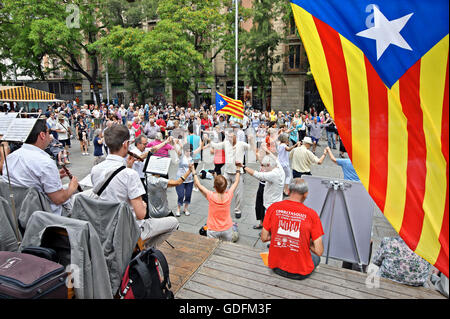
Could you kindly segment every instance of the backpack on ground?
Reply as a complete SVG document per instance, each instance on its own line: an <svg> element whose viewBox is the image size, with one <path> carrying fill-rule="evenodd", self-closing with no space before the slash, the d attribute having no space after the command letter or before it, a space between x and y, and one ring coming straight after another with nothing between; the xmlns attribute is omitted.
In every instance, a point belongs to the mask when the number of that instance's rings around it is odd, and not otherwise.
<svg viewBox="0 0 450 319"><path fill-rule="evenodd" d="M206 224L199 229L199 234L203 236L207 236L207 226Z"/></svg>
<svg viewBox="0 0 450 319"><path fill-rule="evenodd" d="M131 260L125 271L119 292L120 299L174 299L174 294L170 291L171 285L169 274L169 268L165 257L162 252L154 248L149 248L141 252Z"/></svg>

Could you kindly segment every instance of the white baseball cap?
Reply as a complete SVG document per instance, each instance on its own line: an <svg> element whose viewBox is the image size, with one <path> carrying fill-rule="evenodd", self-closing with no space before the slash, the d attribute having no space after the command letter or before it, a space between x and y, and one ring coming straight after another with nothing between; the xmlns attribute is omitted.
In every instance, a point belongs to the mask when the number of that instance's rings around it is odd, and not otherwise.
<svg viewBox="0 0 450 319"><path fill-rule="evenodd" d="M304 137L303 141L301 142L309 144L313 144L312 139L309 137Z"/></svg>

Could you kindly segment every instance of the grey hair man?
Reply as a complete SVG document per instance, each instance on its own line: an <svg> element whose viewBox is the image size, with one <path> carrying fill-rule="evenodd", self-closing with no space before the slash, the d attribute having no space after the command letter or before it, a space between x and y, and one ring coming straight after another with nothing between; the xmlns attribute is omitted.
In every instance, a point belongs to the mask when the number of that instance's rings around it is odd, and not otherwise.
<svg viewBox="0 0 450 319"><path fill-rule="evenodd" d="M150 117L149 121L144 128L144 134L148 136L149 139L155 139L157 131L158 132L160 132L160 128L159 125L156 124L154 119Z"/></svg>
<svg viewBox="0 0 450 319"><path fill-rule="evenodd" d="M256 171L246 166L241 165L245 172L259 180L265 182L263 197L263 205L265 209L274 203L283 200L283 192L285 177L285 173L281 164L277 157L272 154L267 148L265 144L261 147L266 153L261 162L261 171ZM261 225L264 220L260 220Z"/></svg>
<svg viewBox="0 0 450 319"><path fill-rule="evenodd" d="M299 280L307 278L320 263L320 257L323 252L323 246L322 237L324 234L321 222L317 213L303 204L308 195L308 186L304 179L298 178L294 178L289 185L289 197L285 200L272 204L267 210L260 239L264 242L270 241L268 265L276 274L287 278Z"/></svg>

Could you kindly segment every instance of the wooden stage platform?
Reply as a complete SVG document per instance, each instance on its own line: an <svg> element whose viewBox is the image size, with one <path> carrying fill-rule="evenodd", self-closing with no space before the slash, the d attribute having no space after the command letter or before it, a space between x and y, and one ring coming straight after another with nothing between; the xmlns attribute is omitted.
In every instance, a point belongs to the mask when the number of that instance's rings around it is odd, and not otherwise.
<svg viewBox="0 0 450 319"><path fill-rule="evenodd" d="M321 264L308 279L299 281L286 279L275 274L269 268L265 266L260 256L260 251L239 244L229 243L182 231L177 231L167 240L175 249L164 243L160 248L166 256L169 266L173 292L178 299L203 299L207 298L222 299L387 299L446 299L442 295L435 291L425 288L411 287L380 278L379 283L379 288L368 288L366 284L367 274Z"/></svg>

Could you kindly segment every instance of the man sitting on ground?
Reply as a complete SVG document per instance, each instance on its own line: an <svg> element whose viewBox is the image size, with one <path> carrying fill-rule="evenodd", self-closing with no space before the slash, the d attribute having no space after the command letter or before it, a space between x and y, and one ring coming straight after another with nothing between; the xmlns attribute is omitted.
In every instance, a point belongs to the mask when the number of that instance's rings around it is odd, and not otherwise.
<svg viewBox="0 0 450 319"><path fill-rule="evenodd" d="M317 213L303 204L308 195L308 187L306 182L300 178L294 178L289 185L289 197L285 200L273 204L268 208L264 219L263 228L260 239L264 242L270 241L268 265L277 274L287 278L300 280L308 277L320 263L320 257L323 252L323 246L322 237L324 234L321 222Z"/></svg>
<svg viewBox="0 0 450 319"><path fill-rule="evenodd" d="M145 219L146 215L146 204L141 198L146 192L137 172L131 168L135 160L131 155L125 160L129 148L130 140L130 136L129 131L126 126L120 125L115 125L105 131L105 142L109 149L110 153L103 162L93 167L91 171L91 177L94 193L98 193L98 191L107 180L110 175L121 167L126 166L111 180L109 184L100 195L98 199L102 200L115 202L120 201L127 202L135 216L138 224L141 229L141 239L146 241L146 246L156 246L168 238L172 232L178 228L179 223L175 217L169 217L154 219L153 218Z"/></svg>

